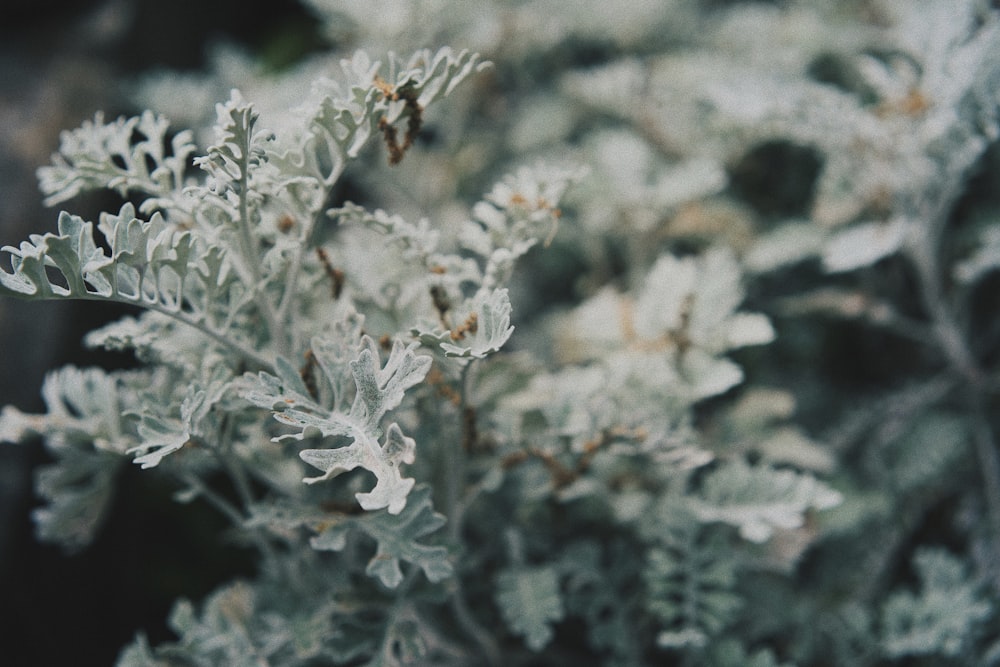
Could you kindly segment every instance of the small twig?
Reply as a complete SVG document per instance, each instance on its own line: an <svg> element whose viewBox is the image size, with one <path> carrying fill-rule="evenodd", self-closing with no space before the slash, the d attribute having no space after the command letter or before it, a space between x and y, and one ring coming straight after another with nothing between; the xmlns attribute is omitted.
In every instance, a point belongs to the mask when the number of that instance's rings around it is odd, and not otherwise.
<svg viewBox="0 0 1000 667"><path fill-rule="evenodd" d="M388 161L390 165L395 166L401 162L405 154L413 144L423 124L423 109L418 100L418 95L416 91L405 85L397 87L393 87L377 76L374 83L388 100L395 101L403 100L408 113L407 128L402 144L398 140L398 131L384 115L378 122L378 128L382 133L389 154Z"/></svg>
<svg viewBox="0 0 1000 667"><path fill-rule="evenodd" d="M557 490L564 489L586 474L598 452L618 438L630 438L640 441L647 437L643 432L612 428L604 430L596 437L584 443L582 450L571 467L560 461L553 453L531 446L507 456L500 462L503 469L510 469L519 465L532 458L539 460L550 474L553 487Z"/></svg>
<svg viewBox="0 0 1000 667"><path fill-rule="evenodd" d="M450 330L452 328L449 321L448 314L451 307L451 303L444 288L437 284L430 286L430 293L434 307L438 314L439 320L443 328Z"/></svg>
<svg viewBox="0 0 1000 667"><path fill-rule="evenodd" d="M450 336L453 341L457 341L464 340L467 334L475 334L478 329L478 316L476 312L471 312L463 323L451 330Z"/></svg>
<svg viewBox="0 0 1000 667"><path fill-rule="evenodd" d="M322 247L317 247L315 251L327 275L331 282L331 295L334 300L338 300L342 292L345 280L345 275L343 271L334 267L327 252Z"/></svg>
<svg viewBox="0 0 1000 667"><path fill-rule="evenodd" d="M304 353L305 360L303 365L298 372L310 395L314 399L319 400L319 390L315 374L317 365L317 361L311 348Z"/></svg>

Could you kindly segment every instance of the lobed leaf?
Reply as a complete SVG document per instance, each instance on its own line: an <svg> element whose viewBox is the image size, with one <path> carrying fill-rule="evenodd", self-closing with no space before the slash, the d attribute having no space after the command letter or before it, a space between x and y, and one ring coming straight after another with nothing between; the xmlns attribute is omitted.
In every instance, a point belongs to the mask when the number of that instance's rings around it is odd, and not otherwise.
<svg viewBox="0 0 1000 667"><path fill-rule="evenodd" d="M445 517L433 511L429 487L421 485L412 491L404 509L399 513L393 513L391 508L384 512L368 514L361 517L350 517L327 528L312 538L311 543L314 548L321 550L342 550L346 545L347 532L357 530L366 534L377 542L377 551L368 563L366 571L369 576L376 577L388 588L395 588L404 580L400 562L405 561L420 567L429 581L436 583L452 575L453 569L447 548L440 546L430 546L417 541L422 537L438 530L445 522Z"/></svg>
<svg viewBox="0 0 1000 667"><path fill-rule="evenodd" d="M298 372L286 360L277 361L277 376L265 372L244 376L239 394L253 404L275 410L273 418L296 431L276 438L302 440L313 436L346 438L351 441L345 446L304 450L299 453L301 459L324 472L322 476L304 479L307 484L323 481L360 466L376 475L376 486L369 492L356 494L361 506L368 511L387 507L392 514L400 514L415 480L401 476L400 465L414 462L415 446L413 439L404 435L397 423L391 423L383 436L380 424L385 414L399 405L408 389L421 382L429 369L431 361L429 357L415 354L415 345L405 346L396 340L384 366L380 362L377 344L368 336L364 336L348 356L343 346L318 338L313 340L318 351L318 368L325 378L325 386L334 388L334 393L343 394L347 377L352 380L354 393L349 410L345 411L346 397L340 395L332 408L318 403L318 397L312 396Z"/></svg>
<svg viewBox="0 0 1000 667"><path fill-rule="evenodd" d="M736 592L736 563L732 551L727 549L719 533L704 528L689 516L673 512L666 521L661 522L657 543L646 552L646 566L642 574L647 593L646 607L661 622L656 642L663 648L703 648L729 624L743 604L743 600Z"/></svg>
<svg viewBox="0 0 1000 667"><path fill-rule="evenodd" d="M811 509L827 509L838 505L842 499L841 494L820 482L811 475L763 466L750 466L740 460L734 460L721 466L706 478L700 496L691 500L691 509L701 521L720 521L738 527L742 537L753 542L763 542L769 539L776 529L793 529L803 525L806 512Z"/></svg>
<svg viewBox="0 0 1000 667"><path fill-rule="evenodd" d="M914 561L921 584L919 592L898 591L889 596L882 608L883 637L882 642L884 653L893 659L906 656L939 655L957 658L970 648L980 625L993 614L993 607L986 599L962 562L943 550L925 548L917 551Z"/></svg>
<svg viewBox="0 0 1000 667"><path fill-rule="evenodd" d="M500 350L513 333L514 327L510 325L511 307L507 288L486 292L481 290L472 301L470 311L466 318L474 318L474 330L471 334L463 332L460 337L451 334L446 338L442 337L439 345L447 357L483 358ZM467 344L463 344L466 340L470 340Z"/></svg>
<svg viewBox="0 0 1000 667"><path fill-rule="evenodd" d="M103 114L98 113L92 121L84 122L80 128L61 133L59 151L52 158L53 164L38 169L40 189L46 195L45 204L51 206L68 200L84 192L99 189L112 189L123 197L138 193L153 197L154 205L173 197L180 191L189 157L195 150L190 131L179 132L169 140L169 153L166 149L168 121L149 110L137 117L119 119L105 124Z"/></svg>
<svg viewBox="0 0 1000 667"><path fill-rule="evenodd" d="M558 572L554 567L543 566L532 568L508 568L498 573L496 581L496 600L506 625L513 633L523 636L528 647L537 652L542 650L553 638L552 623L563 620L565 613L559 588Z"/></svg>

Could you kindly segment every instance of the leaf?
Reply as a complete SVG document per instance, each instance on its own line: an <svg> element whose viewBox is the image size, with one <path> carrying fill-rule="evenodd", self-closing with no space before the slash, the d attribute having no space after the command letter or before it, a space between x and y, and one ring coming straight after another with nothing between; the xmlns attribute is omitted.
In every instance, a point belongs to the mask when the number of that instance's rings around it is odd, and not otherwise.
<svg viewBox="0 0 1000 667"><path fill-rule="evenodd" d="M820 482L814 476L763 466L751 467L739 459L722 465L705 478L700 496L691 500L691 509L701 521L720 521L738 527L742 537L753 542L764 542L771 537L775 529L793 529L803 525L805 513L811 509L828 509L840 503L842 498L839 493Z"/></svg>
<svg viewBox="0 0 1000 667"><path fill-rule="evenodd" d="M244 382L240 391L242 397L256 406L271 409L286 409L297 406L315 406L315 400L310 394L298 370L283 356L275 360L275 374L260 372L257 376L244 375Z"/></svg>
<svg viewBox="0 0 1000 667"><path fill-rule="evenodd" d="M712 356L703 350L695 348L687 351L680 359L678 365L682 376L687 386L690 398L695 401L724 393L741 382L744 377L742 368L728 359Z"/></svg>
<svg viewBox="0 0 1000 667"><path fill-rule="evenodd" d="M474 332L470 335L464 334L456 340L456 336L450 336L453 342L444 341L439 344L447 357L458 357L483 358L498 351L510 337L514 329L510 324L511 306L507 289L496 289L487 293L481 292L474 298L470 313L466 317L466 322L473 322L470 318L474 317ZM467 345L457 343L471 337L471 343Z"/></svg>
<svg viewBox="0 0 1000 667"><path fill-rule="evenodd" d="M452 93L456 86L474 72L481 72L491 65L487 62L483 62L478 54L463 50L456 53L450 47L444 47L435 52L425 49L414 52L407 63L396 76L397 86L402 84L410 87L419 94L418 103L424 107Z"/></svg>
<svg viewBox="0 0 1000 667"><path fill-rule="evenodd" d="M380 648L369 662L365 663L363 667L403 667L426 664L432 664L429 655L429 639L425 636L423 627L414 619L394 619L387 628Z"/></svg>
<svg viewBox="0 0 1000 667"><path fill-rule="evenodd" d="M204 602L202 612L198 614L193 603L183 598L174 603L168 621L170 628L180 639L178 649L191 658L195 656L211 664L253 664L259 654L255 639L257 635L255 624L259 601L259 593L245 581L235 581L211 593Z"/></svg>
<svg viewBox="0 0 1000 667"><path fill-rule="evenodd" d="M646 552L646 563L642 574L646 592L646 607L661 623L656 642L664 648L703 647L732 621L736 613L743 605L743 600L735 591L737 579L735 555L727 546L721 533L707 528L669 502L665 502L655 516L655 525L651 526L656 541Z"/></svg>
<svg viewBox="0 0 1000 667"><path fill-rule="evenodd" d="M224 200L230 192L237 198L248 194L247 189L255 168L267 161L267 144L275 138L271 132L257 130L258 113L254 106L244 101L239 91L233 90L228 101L216 105L217 121L215 127L216 143L208 147L205 155L194 159L194 164L202 168L209 176L208 189Z"/></svg>
<svg viewBox="0 0 1000 667"><path fill-rule="evenodd" d="M83 444L92 445L98 449L121 454L132 444L134 435L121 415L129 396L129 391L120 389L118 376L98 368L81 369L73 366L67 366L46 375L42 388L42 395L48 412L42 415L27 415L11 406L6 406L0 418L0 441L19 442L34 434L44 436L48 447L54 451Z"/></svg>
<svg viewBox="0 0 1000 667"><path fill-rule="evenodd" d="M38 169L40 189L46 195L45 206L51 206L63 202L87 191L107 188L115 191L124 198L137 192L154 196L153 204L161 203L162 199L180 191L189 157L195 150L191 131L178 132L170 141L169 155L166 149L169 122L147 110L141 116L105 123L101 113L75 130L61 133L59 152L52 157L53 164Z"/></svg>
<svg viewBox="0 0 1000 667"><path fill-rule="evenodd" d="M380 208L372 212L352 202L347 202L342 207L328 210L327 214L332 218L336 218L340 225L358 225L376 230L419 257L429 256L437 250L441 234L440 230L432 228L426 218L416 224L410 223L399 215L391 215Z"/></svg>
<svg viewBox="0 0 1000 667"><path fill-rule="evenodd" d="M629 664L629 658L634 659L644 642L639 638L643 631L635 622L638 613L642 615L640 595L623 596L622 592L635 586L643 552L636 544L620 540L595 539L591 536L568 545L563 551L558 562L564 589L564 600L567 616L583 619L586 623L586 641L594 650L602 653L609 652L619 657L621 664Z"/></svg>
<svg viewBox="0 0 1000 667"><path fill-rule="evenodd" d="M467 222L460 235L461 244L478 255L486 264L483 272L482 289L494 289L510 282L515 261L526 253L541 240L548 246L558 230L561 211L557 206L571 184L582 177L581 170L549 165L539 164L532 167L521 167L515 173L506 175L473 209L473 221Z"/></svg>
<svg viewBox="0 0 1000 667"><path fill-rule="evenodd" d="M391 510L346 519L322 531L311 540L312 546L317 549L342 550L346 545L346 535L349 530L356 529L375 539L378 545L376 553L369 562L365 572L371 576L376 577L388 588L396 588L404 580L399 561L410 562L420 567L429 581L436 583L452 575L453 569L447 548L440 546L430 546L420 543L418 539L439 529L446 521L444 516L433 511L429 487L421 486L414 489L401 513L393 514Z"/></svg>
<svg viewBox="0 0 1000 667"><path fill-rule="evenodd" d="M666 335L674 339L688 339L692 345L712 354L717 354L743 346L769 343L775 336L767 318L760 314L738 313L737 309L744 296L740 268L730 250L715 248L696 258L689 257L679 258L669 255L660 257L649 272L635 302L635 333L643 339L654 340Z"/></svg>
<svg viewBox="0 0 1000 667"><path fill-rule="evenodd" d="M9 254L12 271L0 268L0 293L30 300L64 298L113 301L154 310L191 325L264 367L271 365L251 348L247 333L235 326L240 312L253 296L229 269L226 251L219 247L206 245L189 231L182 231L155 212L148 222L137 218L134 206L127 202L116 215L102 214L97 234L92 223L65 212L60 214L57 234L33 235L17 248L7 246L0 251ZM109 247L109 253L94 241L101 235Z"/></svg>
<svg viewBox="0 0 1000 667"><path fill-rule="evenodd" d="M120 652L116 661L115 667L171 667L167 661L158 660L144 633L138 633L134 641Z"/></svg>
<svg viewBox="0 0 1000 667"><path fill-rule="evenodd" d="M90 545L110 509L115 489L115 484L123 459L106 451L102 451L91 448L74 447L62 450L56 463L44 466L38 469L35 482L36 492L48 503L32 512L38 537L41 541L58 543L71 553Z"/></svg>
<svg viewBox="0 0 1000 667"><path fill-rule="evenodd" d="M430 357L415 354L415 345L405 346L396 340L384 367L380 366L378 346L370 336L364 336L354 349L354 358L348 360L343 349L316 339L316 349L320 351L318 367L325 377L327 386L343 388L345 375L353 380L354 395L348 412L343 410L346 397L341 397L332 409L321 405L311 396L301 378L287 361L277 363L278 377L265 372L244 376L240 394L255 405L275 409L274 418L281 423L294 428L296 432L276 437L276 441L287 439L303 440L317 434L323 437L346 437L352 441L345 446L322 449L307 449L298 453L301 459L324 472L322 476L304 479L309 484L333 478L341 473L361 467L376 475L376 486L369 492L355 495L365 510L388 508L391 514L400 514L415 480L401 477L400 465L415 461L415 441L403 434L397 423L391 423L383 436L380 424L386 413L399 405L408 389L422 381L432 363Z"/></svg>
<svg viewBox="0 0 1000 667"><path fill-rule="evenodd" d="M121 416L129 391L120 390L117 378L100 369L84 369L69 366L46 375L42 390L47 409L46 415L27 415L7 405L0 416L0 440L19 442L40 434L55 462L38 468L35 484L36 492L47 503L33 513L39 539L60 544L69 551L76 551L90 544L110 508L115 482L124 460L123 454L134 442L134 434L126 420Z"/></svg>
<svg viewBox="0 0 1000 667"><path fill-rule="evenodd" d="M564 619L564 611L559 586L557 570L550 566L532 568L508 568L498 574L496 582L496 599L506 625L513 633L523 636L528 647L534 651L541 651L550 641L554 635L550 624Z"/></svg>
<svg viewBox="0 0 1000 667"><path fill-rule="evenodd" d="M954 265L953 274L956 281L966 285L970 285L1000 268L1000 225L992 221L978 230L978 244L968 256Z"/></svg>
<svg viewBox="0 0 1000 667"><path fill-rule="evenodd" d="M944 550L926 548L916 551L914 562L920 581L920 592L898 591L889 596L882 608L883 646L886 655L892 658L927 655L960 656L971 647L979 625L992 615L994 610L962 562Z"/></svg>
<svg viewBox="0 0 1000 667"><path fill-rule="evenodd" d="M178 451L195 440L215 437L221 416L212 411L231 389L233 384L229 368L219 364L208 379L194 380L186 389L177 416L166 416L149 411L142 412L138 430L141 444L130 449L129 453L138 454L133 461L145 469L158 466L165 457Z"/></svg>
<svg viewBox="0 0 1000 667"><path fill-rule="evenodd" d="M349 446L333 449L304 449L299 455L307 463L323 471L325 475L304 479L307 484L326 480L358 467L362 467L374 473L377 479L375 487L369 492L355 494L362 508L368 510L387 508L390 513L395 514L402 512L407 502L407 496L415 483L415 479L402 477L399 466L404 463L412 463L415 459L415 442L410 438L404 436L396 423L391 423L388 429L384 444L380 445L366 434L357 432L354 442ZM298 425L293 422L284 421L292 425Z"/></svg>
<svg viewBox="0 0 1000 667"><path fill-rule="evenodd" d="M827 244L823 251L822 258L824 267L828 273L844 272L871 265L880 260L898 251L902 246L908 224L905 219L897 218L887 222L870 222L858 224L836 234Z"/></svg>
<svg viewBox="0 0 1000 667"><path fill-rule="evenodd" d="M191 433L181 420L171 419L165 419L145 414L139 426L139 435L143 443L129 450L129 453L136 454L134 461L144 469L155 467L159 465L165 457L178 451L191 442Z"/></svg>
<svg viewBox="0 0 1000 667"><path fill-rule="evenodd" d="M376 134L382 118L389 123L395 123L406 107L398 101L391 101L376 83L382 64L369 58L363 51L357 51L352 58L341 60L341 66L350 81L346 91L331 81L324 82L327 89L310 115L310 129L314 145L295 160L283 155L282 161L307 165L304 170L329 186L333 184L342 172L347 159L356 157L369 139ZM435 53L426 50L416 52L405 64L393 58L387 84L394 90L405 89L417 98L418 104L424 108L451 92L465 78L484 67L479 55L465 51L454 53L451 49L443 48Z"/></svg>
<svg viewBox="0 0 1000 667"><path fill-rule="evenodd" d="M815 257L820 251L823 240L823 232L807 222L796 221L781 226L758 237L743 258L743 262L749 271L756 273L765 273Z"/></svg>
<svg viewBox="0 0 1000 667"><path fill-rule="evenodd" d="M383 368L378 367L378 352L374 340L367 336L363 339L366 347L355 361L351 362L351 368L357 388L357 394L351 409L351 417L364 420L366 426L371 429L375 428L386 412L398 406L406 390L422 381L430 367L432 361L430 357L414 354L414 346L406 347L398 340L394 341L388 360Z"/></svg>
<svg viewBox="0 0 1000 667"><path fill-rule="evenodd" d="M659 257L647 274L634 299L608 288L603 289L572 311L557 333L562 344L561 355L575 361L610 358L623 351L643 356L648 366L662 366L658 359L667 359L670 366L660 377L660 382L677 387L672 391L692 402L723 393L743 381L743 369L721 355L739 347L764 344L773 340L775 333L766 315L737 311L744 296L740 267L731 251L716 247L699 256L676 257L668 254Z"/></svg>

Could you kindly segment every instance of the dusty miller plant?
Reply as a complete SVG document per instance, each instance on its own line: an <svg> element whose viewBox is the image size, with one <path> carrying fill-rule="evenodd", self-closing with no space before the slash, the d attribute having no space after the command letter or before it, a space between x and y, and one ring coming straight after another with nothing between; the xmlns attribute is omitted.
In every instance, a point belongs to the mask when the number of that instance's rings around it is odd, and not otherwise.
<svg viewBox="0 0 1000 667"><path fill-rule="evenodd" d="M998 664L1000 473L995 444L996 332L983 291L1000 264L996 201L960 206L979 164L989 164L1000 128L1000 22L988 3L935 1L844 3L581 2L573 13L551 0L485 3L311 0L336 44L364 49L342 59L338 77L326 56L275 78L232 52L220 51L213 73L151 81L138 94L156 108L177 100L220 95L214 125L197 108L173 109L192 129L177 132L156 112L109 122L102 117L64 134L59 152L39 176L48 204L61 204L90 189L111 188L130 202L93 223L64 211L57 230L8 249L0 290L22 298L110 300L144 311L88 334L87 345L135 352L139 370L61 369L45 381L46 414L2 413L0 437L18 442L41 434L54 460L37 476L39 537L77 550L91 542L109 507L119 471L131 462L175 481L179 502L205 502L224 515L258 559L256 576L230 582L201 601L180 600L168 620L177 640L153 647L140 633L118 664L427 665L761 665ZM888 384L863 394L827 378L831 323L907 350L909 361ZM789 204L752 179L760 155L783 179L811 173ZM378 204L364 207L340 196L345 173ZM424 43L468 44L492 63L468 52L417 50ZM573 280L573 296L556 304L549 285ZM839 352L868 365L883 353ZM306 103L288 109L292 91L307 90ZM495 178L477 202L470 190ZM435 142L419 141L430 122Z"/></svg>

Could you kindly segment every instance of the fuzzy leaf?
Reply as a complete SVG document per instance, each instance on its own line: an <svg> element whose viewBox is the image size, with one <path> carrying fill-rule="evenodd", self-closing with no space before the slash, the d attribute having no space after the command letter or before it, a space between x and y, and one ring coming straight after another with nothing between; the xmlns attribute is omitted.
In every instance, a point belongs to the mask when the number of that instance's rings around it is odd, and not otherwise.
<svg viewBox="0 0 1000 667"><path fill-rule="evenodd" d="M953 274L956 280L968 286L1000 268L1000 224L994 223L983 226L978 235L978 245L970 255L955 265L953 270Z"/></svg>
<svg viewBox="0 0 1000 667"><path fill-rule="evenodd" d="M52 206L72 198L83 192L105 188L113 190L123 197L138 192L159 198L180 191L188 158L195 149L191 132L179 132L170 141L169 156L166 152L168 121L147 110L141 116L105 123L102 114L98 113L92 122L86 122L78 129L61 133L59 152L52 157L53 165L38 169L40 188L46 196L45 205Z"/></svg>
<svg viewBox="0 0 1000 667"><path fill-rule="evenodd" d="M914 558L922 589L916 594L906 591L894 592L885 603L882 612L884 630L883 649L890 658L899 658L905 656L938 655L957 657L970 647L978 626L992 614L993 606L987 602L961 561L944 551L935 549L922 549L917 552Z"/></svg>
<svg viewBox="0 0 1000 667"><path fill-rule="evenodd" d="M325 475L304 479L307 484L326 480L358 467L362 467L374 473L377 479L375 487L369 492L355 494L361 507L367 510L386 508L392 514L399 514L407 504L407 497L415 482L413 478L403 478L398 467L404 463L412 463L415 459L415 444L412 438L405 437L396 423L391 423L387 431L385 442L381 444L364 434L358 434L352 445L334 449L308 449L300 452L300 457L307 463L323 471Z"/></svg>
<svg viewBox="0 0 1000 667"><path fill-rule="evenodd" d="M345 376L353 379L354 395L349 411L344 412L341 399L332 409L322 406L310 394L301 378L288 362L280 361L277 366L279 376L263 372L255 376L245 375L241 395L254 404L276 410L273 417L281 423L294 428L296 432L274 438L302 440L317 434L323 437L345 437L351 440L348 445L323 449L307 449L298 453L301 459L324 472L322 476L304 479L307 484L323 481L360 466L376 475L376 485L370 492L355 494L365 510L388 508L391 514L400 514L415 480L401 477L400 465L414 462L415 444L412 438L406 437L396 423L390 424L383 436L380 424L385 414L399 405L406 390L423 380L432 362L428 356L414 354L415 345L406 346L396 341L383 368L380 364L377 343L365 335L354 350L354 358L349 360L341 349L317 339L316 349L320 351L319 369L326 377L326 386L343 388Z"/></svg>
<svg viewBox="0 0 1000 667"><path fill-rule="evenodd" d="M96 234L93 223L64 212L60 215L58 234L33 235L17 248L7 246L1 250L9 255L12 272L0 268L0 293L31 300L64 298L113 301L155 310L200 329L265 366L270 365L248 346L246 333L240 333L232 326L239 311L248 304L251 295L230 271L225 250L215 246L207 246L190 232L180 230L156 213L147 221L137 218L134 207L127 202L116 215L103 214L97 228L111 249L109 253L95 243Z"/></svg>
<svg viewBox="0 0 1000 667"><path fill-rule="evenodd" d="M47 375L42 391L48 414L27 415L8 405L0 415L0 440L15 442L23 441L33 435L41 435L55 462L42 467L37 471L36 492L48 503L34 511L37 533L41 540L59 543L71 552L84 547L92 541L110 506L116 477L124 458L122 454L134 441L134 435L121 415L125 402L115 377L99 369L79 369L70 366Z"/></svg>
<svg viewBox="0 0 1000 667"><path fill-rule="evenodd" d="M510 324L511 306L507 289L498 289L491 292L477 294L468 317L475 317L474 331L471 335L463 334L463 338L472 338L468 345L457 344L458 341L452 342L444 341L439 344L446 356L455 357L483 358L499 350L510 337L514 329Z"/></svg>
<svg viewBox="0 0 1000 667"><path fill-rule="evenodd" d="M227 102L217 104L216 143L208 147L205 155L195 159L194 163L208 174L208 189L219 197L225 199L230 192L236 197L245 197L248 193L244 191L252 176L255 168L267 161L267 144L274 138L270 132L256 130L259 114L253 106L244 101L238 90L233 90Z"/></svg>
<svg viewBox="0 0 1000 667"><path fill-rule="evenodd" d="M68 448L61 451L57 463L41 467L36 473L36 492L49 503L35 510L33 514L38 538L43 541L57 543L72 552L89 545L103 523L113 498L115 483L123 459L108 452L85 448Z"/></svg>
<svg viewBox="0 0 1000 667"><path fill-rule="evenodd" d="M721 521L738 527L742 537L753 542L763 542L769 539L775 530L797 528L803 524L805 513L811 509L827 509L841 503L841 495L809 475L761 466L751 467L737 459L720 467L705 479L701 497L691 501L692 509L701 521Z"/></svg>
<svg viewBox="0 0 1000 667"><path fill-rule="evenodd" d="M422 381L430 367L432 361L429 357L415 354L413 346L405 347L398 340L394 342L390 355L383 368L378 367L378 354L376 343L369 337L365 337L366 348L350 366L357 388L357 393L351 409L352 418L363 420L367 429L374 429L386 412L397 407L402 400L405 391Z"/></svg>
<svg viewBox="0 0 1000 667"><path fill-rule="evenodd" d="M220 417L212 410L231 388L233 383L228 370L225 366L217 366L213 375L205 380L195 380L186 388L178 416L166 416L149 412L143 413L138 428L141 444L128 451L139 455L133 461L145 469L159 465L165 457L183 448L195 439L214 435Z"/></svg>
<svg viewBox="0 0 1000 667"><path fill-rule="evenodd" d="M328 88L311 115L310 128L316 148L293 162L304 163L312 174L331 186L343 170L347 159L356 157L369 139L376 134L381 120L394 124L406 109L400 101L390 101L382 88L376 85L376 78L383 67L380 62L371 60L364 52L357 51L352 58L341 60L341 67L351 81L346 90L330 81L324 82ZM463 79L484 66L478 54L463 51L456 53L447 47L436 52L418 51L406 64L394 59L387 83L394 90L404 89L416 97L423 108L450 93Z"/></svg>
<svg viewBox="0 0 1000 667"><path fill-rule="evenodd" d="M523 636L528 647L537 652L542 650L552 638L553 634L551 624L563 619L565 614L560 593L558 574L555 568L546 566L534 568L512 568L501 571L497 577L496 590L496 599L508 628L515 634Z"/></svg>
<svg viewBox="0 0 1000 667"><path fill-rule="evenodd" d="M896 252L902 247L907 226L906 220L896 219L889 222L869 222L856 225L837 234L827 243L822 256L824 268L831 273L848 271L871 265L880 260Z"/></svg>
<svg viewBox="0 0 1000 667"><path fill-rule="evenodd" d="M444 516L433 511L429 486L420 486L412 492L404 510L398 514L392 514L391 510L347 519L327 528L311 540L312 546L317 549L342 550L346 544L346 533L351 529L356 529L375 539L378 545L376 553L369 562L365 572L371 576L376 577L387 587L394 588L402 582L403 578L400 561L410 562L420 567L430 582L438 582L452 575L453 569L447 548L440 546L430 546L420 543L418 539L439 529L446 521Z"/></svg>
<svg viewBox="0 0 1000 667"><path fill-rule="evenodd" d="M736 564L719 533L707 530L688 517L667 508L668 518L657 526L659 543L649 550L643 577L648 595L647 608L662 623L657 639L658 644L664 648L703 647L731 621L743 602L736 592Z"/></svg>

